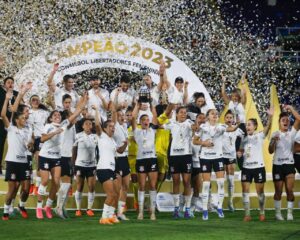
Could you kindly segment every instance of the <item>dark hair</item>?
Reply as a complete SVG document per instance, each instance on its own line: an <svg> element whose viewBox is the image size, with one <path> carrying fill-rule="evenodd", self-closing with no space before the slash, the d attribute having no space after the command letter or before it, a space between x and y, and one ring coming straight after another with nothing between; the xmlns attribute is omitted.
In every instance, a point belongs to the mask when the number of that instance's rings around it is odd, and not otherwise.
<svg viewBox="0 0 300 240"><path fill-rule="evenodd" d="M20 104L18 107L17 112L22 113L23 115L23 113L25 109L25 108L29 108L30 107L24 104Z"/></svg>
<svg viewBox="0 0 300 240"><path fill-rule="evenodd" d="M55 112L61 113L57 110L53 110L52 113L51 111L47 119L47 123L51 123L52 122L51 119L53 117L54 113L57 113Z"/></svg>
<svg viewBox="0 0 300 240"><path fill-rule="evenodd" d="M126 83L130 83L130 79L128 75L124 74L125 75L122 75L120 79L120 83L124 83L122 82Z"/></svg>
<svg viewBox="0 0 300 240"><path fill-rule="evenodd" d="M176 114L178 114L181 109L187 109L185 106L181 106L176 109Z"/></svg>
<svg viewBox="0 0 300 240"><path fill-rule="evenodd" d="M3 82L5 85L8 80L12 80L14 83L14 78L12 77L6 77L3 81Z"/></svg>
<svg viewBox="0 0 300 240"><path fill-rule="evenodd" d="M93 81L98 80L100 81L99 77L95 75L93 77L92 75L89 79L89 81Z"/></svg>
<svg viewBox="0 0 300 240"><path fill-rule="evenodd" d="M146 114L142 114L139 119L140 122L142 118L145 117L150 117Z"/></svg>
<svg viewBox="0 0 300 240"><path fill-rule="evenodd" d="M65 94L64 96L63 94L62 101L63 102L67 99L71 99L72 101L72 99L71 95L67 94Z"/></svg>
<svg viewBox="0 0 300 240"><path fill-rule="evenodd" d="M81 126L82 128L84 124L87 120L88 121L92 122L93 125L93 119L91 118L82 118L81 121Z"/></svg>
<svg viewBox="0 0 300 240"><path fill-rule="evenodd" d="M228 110L225 114L225 116L229 115L230 113L230 115L234 115L232 111L233 110Z"/></svg>
<svg viewBox="0 0 300 240"><path fill-rule="evenodd" d="M213 108L212 108L208 110L206 114L206 117L208 117L210 112L214 110L217 110Z"/></svg>
<svg viewBox="0 0 300 240"><path fill-rule="evenodd" d="M198 113L196 116L197 119L200 115L204 115L205 117L205 114L203 113Z"/></svg>
<svg viewBox="0 0 300 240"><path fill-rule="evenodd" d="M195 92L192 97L194 97L192 98L196 101L199 97L200 99L200 97L205 98L205 96L203 92Z"/></svg>
<svg viewBox="0 0 300 240"><path fill-rule="evenodd" d="M255 127L255 131L257 129L258 123L256 118L251 118L247 121L251 121Z"/></svg>
<svg viewBox="0 0 300 240"><path fill-rule="evenodd" d="M239 88L235 88L235 90L234 88L231 94L232 95L233 94L237 94L239 98L240 101L241 99L241 90Z"/></svg>
<svg viewBox="0 0 300 240"><path fill-rule="evenodd" d="M184 79L182 77L178 76L177 78L176 76L174 83L175 81L175 84L179 82L182 83L184 82Z"/></svg>
<svg viewBox="0 0 300 240"><path fill-rule="evenodd" d="M128 112L132 112L133 111L133 107L132 106L128 106L126 110L126 114Z"/></svg>
<svg viewBox="0 0 300 240"><path fill-rule="evenodd" d="M12 123L15 127L16 125L17 127L16 120L19 119L19 117L23 115L23 112L20 112L18 111L14 113L12 119Z"/></svg>
<svg viewBox="0 0 300 240"><path fill-rule="evenodd" d="M70 115L71 114L70 111L66 110L64 110L60 112L61 116L61 120L63 121L67 119Z"/></svg>
<svg viewBox="0 0 300 240"><path fill-rule="evenodd" d="M283 117L289 117L289 116L288 112L281 112L279 116L279 123L280 121Z"/></svg>
<svg viewBox="0 0 300 240"><path fill-rule="evenodd" d="M40 103L39 102L38 109L46 110L44 111L50 111L48 109L44 104ZM38 97L38 98L40 97L36 94L33 95L32 94L29 100L30 104L33 97Z"/></svg>
<svg viewBox="0 0 300 240"><path fill-rule="evenodd" d="M109 123L114 122L111 120L107 120L103 122L102 127L103 129L108 127Z"/></svg>
<svg viewBox="0 0 300 240"><path fill-rule="evenodd" d="M65 75L63 78L63 82L64 84L68 82L67 81L70 79L73 79L75 77L71 75Z"/></svg>

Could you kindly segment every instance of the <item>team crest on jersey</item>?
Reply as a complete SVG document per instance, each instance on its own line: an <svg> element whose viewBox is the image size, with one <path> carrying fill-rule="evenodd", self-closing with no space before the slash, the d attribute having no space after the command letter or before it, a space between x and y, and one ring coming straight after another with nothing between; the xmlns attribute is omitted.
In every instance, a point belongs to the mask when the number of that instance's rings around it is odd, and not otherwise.
<svg viewBox="0 0 300 240"><path fill-rule="evenodd" d="M219 168L223 168L223 162L219 162Z"/></svg>
<svg viewBox="0 0 300 240"><path fill-rule="evenodd" d="M156 168L156 164L152 164L154 165L151 165L151 169L154 170Z"/></svg>
<svg viewBox="0 0 300 240"><path fill-rule="evenodd" d="M140 172L144 172L144 166L140 166L139 169Z"/></svg>
<svg viewBox="0 0 300 240"><path fill-rule="evenodd" d="M29 177L30 175L30 173L27 169L25 172L26 177Z"/></svg>
<svg viewBox="0 0 300 240"><path fill-rule="evenodd" d="M47 163L45 163L44 166L45 169L49 169L49 164Z"/></svg>
<svg viewBox="0 0 300 240"><path fill-rule="evenodd" d="M81 175L81 171L79 170L77 170L76 175L79 176Z"/></svg>
<svg viewBox="0 0 300 240"><path fill-rule="evenodd" d="M11 176L11 180L15 180L16 178L16 174L12 173Z"/></svg>
<svg viewBox="0 0 300 240"><path fill-rule="evenodd" d="M207 171L207 166L205 165L203 165L202 168L203 171Z"/></svg>
<svg viewBox="0 0 300 240"><path fill-rule="evenodd" d="M123 171L121 171L123 170L119 171L120 176L123 176Z"/></svg>
<svg viewBox="0 0 300 240"><path fill-rule="evenodd" d="M245 174L243 175L242 176L242 180L246 180L247 178Z"/></svg>
<svg viewBox="0 0 300 240"><path fill-rule="evenodd" d="M187 164L187 170L191 170L191 164Z"/></svg>
<svg viewBox="0 0 300 240"><path fill-rule="evenodd" d="M275 174L275 179L278 180L280 179L280 175L279 174Z"/></svg>
<svg viewBox="0 0 300 240"><path fill-rule="evenodd" d="M260 172L258 177L261 181L262 179L262 174Z"/></svg>

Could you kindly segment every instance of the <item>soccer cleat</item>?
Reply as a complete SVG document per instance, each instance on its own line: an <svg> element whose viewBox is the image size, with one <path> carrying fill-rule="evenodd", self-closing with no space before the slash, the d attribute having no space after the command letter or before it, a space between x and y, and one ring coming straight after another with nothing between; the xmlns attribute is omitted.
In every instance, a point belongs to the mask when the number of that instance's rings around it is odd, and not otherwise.
<svg viewBox="0 0 300 240"><path fill-rule="evenodd" d="M127 221L130 219L128 218L127 218L125 214L118 214L118 219L122 221Z"/></svg>
<svg viewBox="0 0 300 240"><path fill-rule="evenodd" d="M13 206L12 205L9 209L9 215L10 217L14 217L16 215L15 210Z"/></svg>
<svg viewBox="0 0 300 240"><path fill-rule="evenodd" d="M82 216L82 214L81 210L76 210L75 215L75 216L80 217Z"/></svg>
<svg viewBox="0 0 300 240"><path fill-rule="evenodd" d="M38 189L39 187L38 186L34 186L33 193L33 195L37 196L38 194Z"/></svg>
<svg viewBox="0 0 300 240"><path fill-rule="evenodd" d="M110 218L109 217L109 221L112 223L120 223L120 222L117 218L115 214Z"/></svg>
<svg viewBox="0 0 300 240"><path fill-rule="evenodd" d="M63 214L65 218L69 218L69 216L67 211L63 206L62 212L63 210Z"/></svg>
<svg viewBox="0 0 300 240"><path fill-rule="evenodd" d="M264 222L265 220L265 215L264 214L260 214L259 219L259 221Z"/></svg>
<svg viewBox="0 0 300 240"><path fill-rule="evenodd" d="M245 216L243 220L244 222L248 222L251 221L251 216L247 215L248 216Z"/></svg>
<svg viewBox="0 0 300 240"><path fill-rule="evenodd" d="M55 208L55 212L57 216L58 216L62 219L66 219L63 213L63 210L60 208Z"/></svg>
<svg viewBox="0 0 300 240"><path fill-rule="evenodd" d="M180 214L179 209L177 208L175 208L173 213L173 217L174 219L178 219L182 217Z"/></svg>
<svg viewBox="0 0 300 240"><path fill-rule="evenodd" d="M138 215L137 219L139 220L143 220L144 218L143 213L141 211Z"/></svg>
<svg viewBox="0 0 300 240"><path fill-rule="evenodd" d="M26 209L24 208L26 207L21 207L19 204L18 207L20 213L22 217L26 219L27 217L28 219L28 214Z"/></svg>
<svg viewBox="0 0 300 240"><path fill-rule="evenodd" d="M191 212L189 208L186 208L184 215L184 218L189 219L193 217Z"/></svg>
<svg viewBox="0 0 300 240"><path fill-rule="evenodd" d="M8 213L4 213L2 217L2 220L6 221L9 220L9 214Z"/></svg>
<svg viewBox="0 0 300 240"><path fill-rule="evenodd" d="M287 220L289 221L293 221L294 220L293 215L292 213L288 213L287 216Z"/></svg>
<svg viewBox="0 0 300 240"><path fill-rule="evenodd" d="M94 216L94 214L93 210L89 209L87 209L86 212L86 214L90 217Z"/></svg>
<svg viewBox="0 0 300 240"><path fill-rule="evenodd" d="M156 217L155 212L152 212L150 216L150 220L154 220L152 221L156 220Z"/></svg>
<svg viewBox="0 0 300 240"><path fill-rule="evenodd" d="M29 194L32 195L33 194L34 188L35 185L33 184L30 185Z"/></svg>
<svg viewBox="0 0 300 240"><path fill-rule="evenodd" d="M111 222L109 218L101 218L99 221L100 224L109 225L113 225L113 223Z"/></svg>
<svg viewBox="0 0 300 240"><path fill-rule="evenodd" d="M208 210L203 210L203 212L202 219L206 221L207 219L208 221Z"/></svg>
<svg viewBox="0 0 300 240"><path fill-rule="evenodd" d="M233 207L233 203L229 203L228 205L228 209L230 212L234 212L235 210L234 205Z"/></svg>
<svg viewBox="0 0 300 240"><path fill-rule="evenodd" d="M279 213L275 215L275 219L279 221L284 221L284 219L282 215L280 214L282 213Z"/></svg>
<svg viewBox="0 0 300 240"><path fill-rule="evenodd" d="M43 219L44 218L42 210L42 208L36 208L36 217L39 219Z"/></svg>
<svg viewBox="0 0 300 240"><path fill-rule="evenodd" d="M46 214L46 216L48 219L52 219L53 217L51 207L45 206L44 210Z"/></svg>
<svg viewBox="0 0 300 240"><path fill-rule="evenodd" d="M217 209L217 213L219 218L224 218L224 214L222 209Z"/></svg>

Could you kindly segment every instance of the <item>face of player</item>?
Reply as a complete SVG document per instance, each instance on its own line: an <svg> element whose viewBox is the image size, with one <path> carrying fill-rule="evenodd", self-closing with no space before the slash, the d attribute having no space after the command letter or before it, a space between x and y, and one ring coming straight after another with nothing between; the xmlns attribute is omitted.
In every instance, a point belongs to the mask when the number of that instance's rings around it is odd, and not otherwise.
<svg viewBox="0 0 300 240"><path fill-rule="evenodd" d="M257 127L254 123L253 121L249 120L248 119L246 126L246 130L248 135L253 135L253 134L255 131Z"/></svg>
<svg viewBox="0 0 300 240"><path fill-rule="evenodd" d="M99 87L101 83L102 82L98 79L94 79L96 80L91 80L91 82L90 83L92 88L95 89L99 88Z"/></svg>
<svg viewBox="0 0 300 240"><path fill-rule="evenodd" d="M127 92L127 91L129 88L129 83L123 82L122 83L121 81L120 86L123 92Z"/></svg>
<svg viewBox="0 0 300 240"><path fill-rule="evenodd" d="M13 90L14 88L14 81L10 79L9 79L5 82L4 87L6 90Z"/></svg>
<svg viewBox="0 0 300 240"><path fill-rule="evenodd" d="M178 122L184 122L187 118L187 110L185 108L181 108L178 112L176 116Z"/></svg>
<svg viewBox="0 0 300 240"><path fill-rule="evenodd" d="M68 98L63 101L63 106L64 110L71 110L71 106L72 100L71 98Z"/></svg>
<svg viewBox="0 0 300 240"><path fill-rule="evenodd" d="M152 80L150 76L147 75L143 77L144 83L145 81L146 86L151 87L152 83Z"/></svg>
<svg viewBox="0 0 300 240"><path fill-rule="evenodd" d="M133 112L130 111L126 112L126 120L127 122L131 122L132 120L132 113Z"/></svg>
<svg viewBox="0 0 300 240"><path fill-rule="evenodd" d="M230 125L228 126L232 125L234 119L232 114L227 114L225 117L225 124Z"/></svg>
<svg viewBox="0 0 300 240"><path fill-rule="evenodd" d="M38 109L40 102L40 100L38 96L35 96L31 98L30 103L30 104L33 109Z"/></svg>
<svg viewBox="0 0 300 240"><path fill-rule="evenodd" d="M288 116L285 116L281 118L279 122L279 126L280 130L284 132L288 131L290 125L290 121Z"/></svg>
<svg viewBox="0 0 300 240"><path fill-rule="evenodd" d="M178 91L182 91L183 89L184 83L182 82L177 82L176 84L175 82L175 87L176 87Z"/></svg>
<svg viewBox="0 0 300 240"><path fill-rule="evenodd" d="M23 128L25 126L26 122L26 118L24 114L20 115L16 120L15 119L17 127Z"/></svg>
<svg viewBox="0 0 300 240"><path fill-rule="evenodd" d="M25 107L23 111L23 116L24 114L26 121L29 117L30 113L29 112L29 108L27 107Z"/></svg>
<svg viewBox="0 0 300 240"><path fill-rule="evenodd" d="M73 78L69 78L64 85L66 90L71 91L74 87L74 79Z"/></svg>
<svg viewBox="0 0 300 240"><path fill-rule="evenodd" d="M197 97L196 103L195 101L196 106L201 107L205 104L205 98L203 97L199 97L198 99Z"/></svg>
<svg viewBox="0 0 300 240"><path fill-rule="evenodd" d="M106 128L104 129L106 133L109 137L112 137L114 134L115 130L115 126L113 122L109 122Z"/></svg>
<svg viewBox="0 0 300 240"><path fill-rule="evenodd" d="M82 126L83 129L86 134L90 134L92 130L93 125L91 120L85 120Z"/></svg>
<svg viewBox="0 0 300 240"><path fill-rule="evenodd" d="M204 123L205 123L206 119L205 115L203 114L199 114L196 119L196 124L199 126Z"/></svg>
<svg viewBox="0 0 300 240"><path fill-rule="evenodd" d="M235 102L240 102L240 97L238 93L232 93L231 98L232 101Z"/></svg>
<svg viewBox="0 0 300 240"><path fill-rule="evenodd" d="M61 114L60 113L56 111L57 112L54 112L51 118L50 117L51 122L59 124L60 122L61 124Z"/></svg>
<svg viewBox="0 0 300 240"><path fill-rule="evenodd" d="M150 120L148 116L145 116L140 119L141 128L144 129L148 129L150 125Z"/></svg>
<svg viewBox="0 0 300 240"><path fill-rule="evenodd" d="M122 111L118 111L117 114L117 121L120 122L118 123L122 125L125 121L125 117L126 118L124 113Z"/></svg>
<svg viewBox="0 0 300 240"><path fill-rule="evenodd" d="M211 109L213 110L210 110L208 116L208 120L209 122L214 124L217 123L218 119L218 113L215 109Z"/></svg>

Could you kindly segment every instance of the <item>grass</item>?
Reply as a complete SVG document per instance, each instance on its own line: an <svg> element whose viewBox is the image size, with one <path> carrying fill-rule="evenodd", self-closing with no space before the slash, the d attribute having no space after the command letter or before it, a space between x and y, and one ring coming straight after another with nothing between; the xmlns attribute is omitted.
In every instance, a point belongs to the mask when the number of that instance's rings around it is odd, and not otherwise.
<svg viewBox="0 0 300 240"><path fill-rule="evenodd" d="M173 240L212 239L228 239L232 240L237 239L253 239L257 240L264 239L286 239L290 240L295 239L300 239L300 210L294 210L294 221L286 222L288 221L280 222L274 220L274 211L266 211L266 222L258 222L258 211L252 211L252 222L242 222L243 214L242 210L232 213L225 211L225 219L218 219L216 213L210 213L208 221L204 222L198 212L195 218L190 220L183 219L177 220L173 220L170 213L157 213L158 221L150 221L145 213L145 220L141 221L136 220L136 212L128 212L127 215L132 220L111 226L101 225L98 222L101 213L96 211L96 217L88 217L85 215L79 218L74 217L74 211L69 211L70 219L63 220L55 216L53 219L36 220L34 210L29 210L29 219L22 219L19 214L8 221L0 221L0 239L23 239L37 240L50 239L70 239L74 240L79 239L88 239L115 240L113 239L132 240L137 239L144 240L148 239L155 240L157 239L162 240L169 239Z"/></svg>

